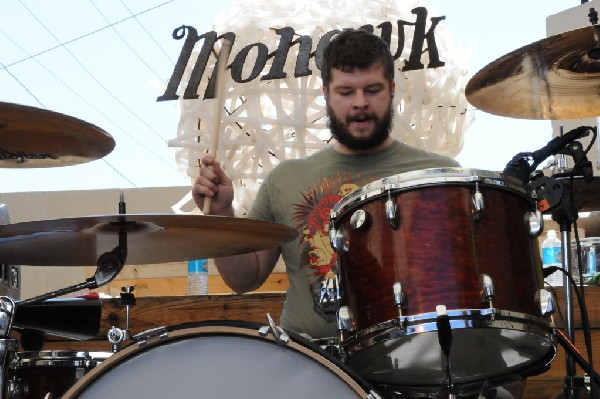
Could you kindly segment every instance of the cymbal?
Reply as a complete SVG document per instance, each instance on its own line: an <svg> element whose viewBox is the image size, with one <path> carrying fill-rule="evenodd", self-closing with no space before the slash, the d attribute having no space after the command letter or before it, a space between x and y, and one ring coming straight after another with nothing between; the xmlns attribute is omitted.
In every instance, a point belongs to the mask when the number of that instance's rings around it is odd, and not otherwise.
<svg viewBox="0 0 600 399"><path fill-rule="evenodd" d="M65 166L79 164L102 158L113 150L115 146L115 142L111 135L94 125L76 118L52 111L22 105L0 102L0 168L36 168Z"/></svg>
<svg viewBox="0 0 600 399"><path fill-rule="evenodd" d="M23 265L87 266L96 265L99 257L103 254L112 250L119 245L120 237L126 237L127 257L124 264L156 264L235 255L279 246L296 238L298 234L293 228L274 223L241 218L214 216L158 214L128 214L120 215L93 216L18 223L0 226L0 263Z"/></svg>
<svg viewBox="0 0 600 399"><path fill-rule="evenodd" d="M600 82L600 48L597 37L600 27L594 25L548 37L509 53L489 64L473 76L468 83L465 90L466 97L472 105L482 110L496 115L527 119L575 119L600 116L600 97L598 93Z"/></svg>

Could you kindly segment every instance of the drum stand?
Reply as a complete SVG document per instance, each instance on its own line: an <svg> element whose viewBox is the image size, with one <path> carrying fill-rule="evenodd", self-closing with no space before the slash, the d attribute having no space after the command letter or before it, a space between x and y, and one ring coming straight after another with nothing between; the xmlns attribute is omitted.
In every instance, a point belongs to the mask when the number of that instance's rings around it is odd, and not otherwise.
<svg viewBox="0 0 600 399"><path fill-rule="evenodd" d="M10 336L17 309L31 305L41 303L47 300L84 289L93 289L112 281L121 270L125 262L127 251L127 241L124 226L121 226L119 234L119 245L111 251L105 253L100 256L97 262L97 268L93 277L87 279L85 282L25 300L15 302L12 298L4 296L0 297L0 399L2 399L7 391L5 384L11 354L15 352L18 348L18 341Z"/></svg>

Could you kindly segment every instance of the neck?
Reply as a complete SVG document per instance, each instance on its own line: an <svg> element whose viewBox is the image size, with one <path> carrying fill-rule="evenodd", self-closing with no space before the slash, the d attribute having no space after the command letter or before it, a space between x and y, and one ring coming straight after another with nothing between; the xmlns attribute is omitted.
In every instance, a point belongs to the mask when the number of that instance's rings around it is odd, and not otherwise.
<svg viewBox="0 0 600 399"><path fill-rule="evenodd" d="M346 154L368 154L377 152L387 147L392 144L393 140L391 137L387 137L386 140L377 146L367 149L361 149L357 150L349 148L346 146L340 143L336 140L332 140L332 145L334 150L341 153Z"/></svg>

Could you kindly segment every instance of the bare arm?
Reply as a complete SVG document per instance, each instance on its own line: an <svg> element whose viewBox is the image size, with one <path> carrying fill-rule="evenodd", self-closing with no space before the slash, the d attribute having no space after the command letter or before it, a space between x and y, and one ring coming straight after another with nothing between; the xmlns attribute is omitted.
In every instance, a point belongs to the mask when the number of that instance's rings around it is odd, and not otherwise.
<svg viewBox="0 0 600 399"><path fill-rule="evenodd" d="M264 282L272 271L279 257L280 252L278 247L269 249L240 255L225 257L215 259L215 263L220 274L227 285L237 293L242 293L252 291L260 287Z"/></svg>
<svg viewBox="0 0 600 399"><path fill-rule="evenodd" d="M274 268L281 251L277 247L264 250L235 256L216 258L215 263L219 272L225 283L237 293L242 293L255 290L262 285ZM203 208L205 197L211 197L210 215L234 216L232 204L234 194L232 182L223 172L219 164L210 156L205 156L202 160L200 175L196 180L192 190L194 200L199 209ZM208 167L212 165L212 170Z"/></svg>

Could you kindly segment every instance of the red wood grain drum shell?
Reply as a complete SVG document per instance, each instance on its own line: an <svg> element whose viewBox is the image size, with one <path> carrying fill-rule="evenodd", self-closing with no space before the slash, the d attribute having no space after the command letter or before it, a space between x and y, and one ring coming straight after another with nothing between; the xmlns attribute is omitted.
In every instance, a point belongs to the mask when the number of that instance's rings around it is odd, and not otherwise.
<svg viewBox="0 0 600 399"><path fill-rule="evenodd" d="M450 317L452 337L450 370L453 382L466 390L477 389L488 380L497 382L544 371L556 351L550 338L551 324L541 313L541 305L536 298L543 286L541 263L536 238L531 236L528 216L535 211L535 205L518 181L507 179L501 173L457 168L444 168L411 172L389 177L369 184L342 199L331 211L332 242L337 252L342 305L349 310L356 328L342 343L349 365L370 381L402 387L439 388L448 378L438 338L436 309L438 305L444 305ZM495 293L491 303L482 301L480 279L483 274L492 278ZM400 283L406 300L400 316L393 289L394 283ZM388 221L386 201L395 204L395 227ZM483 199L481 210L475 206L478 195Z"/></svg>

